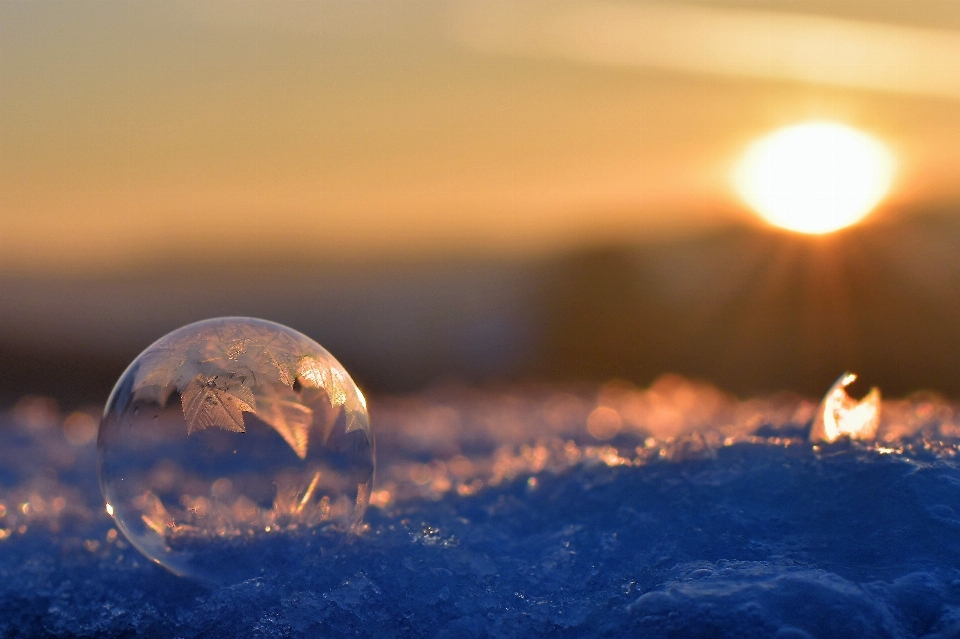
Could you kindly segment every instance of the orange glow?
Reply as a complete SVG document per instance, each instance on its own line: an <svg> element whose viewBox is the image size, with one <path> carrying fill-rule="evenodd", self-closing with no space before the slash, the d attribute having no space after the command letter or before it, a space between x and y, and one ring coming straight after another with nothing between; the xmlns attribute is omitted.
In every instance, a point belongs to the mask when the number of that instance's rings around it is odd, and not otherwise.
<svg viewBox="0 0 960 639"><path fill-rule="evenodd" d="M895 20L883 3L865 3L855 12L807 1L765 11L759 3L612 2L292 3L265 13L258 3L240 0L223 5L132 4L105 30L96 3L0 3L0 24L19 37L4 40L4 90L0 96L0 274L77 275L188 267L195 261L339 262L455 256L535 256L600 244L642 241L714 228L741 218L729 186L729 151L770 119L855 117L883 131L902 151L902 182L897 185L904 209L959 199L960 29L930 3L905 3ZM382 7L390 7L391 20L370 19Z"/></svg>
<svg viewBox="0 0 960 639"><path fill-rule="evenodd" d="M853 128L830 122L811 122L785 128L768 135L752 145L737 168L735 175L736 186L743 199L773 226L808 234L826 234L858 223L879 203L889 190L893 178L894 161L890 152L877 140Z"/></svg>

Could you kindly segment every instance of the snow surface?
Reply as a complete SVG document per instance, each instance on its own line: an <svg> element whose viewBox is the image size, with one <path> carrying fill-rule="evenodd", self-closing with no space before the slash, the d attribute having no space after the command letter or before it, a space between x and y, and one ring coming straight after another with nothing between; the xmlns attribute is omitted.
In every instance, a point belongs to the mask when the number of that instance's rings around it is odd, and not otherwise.
<svg viewBox="0 0 960 639"><path fill-rule="evenodd" d="M379 469L367 529L332 553L303 538L275 538L250 551L277 558L255 579L213 589L179 578L148 562L118 536L102 506L95 474L95 445L64 439L61 414L39 400L27 401L0 418L0 618L1 637L564 637L960 637L960 469L955 459L960 437L954 406L932 396L886 403L878 442L813 445L806 441L813 405L788 396L742 403L707 387L670 377L647 391L616 385L592 391L441 389L411 397L374 399L371 413L378 433ZM619 433L602 442L587 429L599 404L620 415Z"/></svg>

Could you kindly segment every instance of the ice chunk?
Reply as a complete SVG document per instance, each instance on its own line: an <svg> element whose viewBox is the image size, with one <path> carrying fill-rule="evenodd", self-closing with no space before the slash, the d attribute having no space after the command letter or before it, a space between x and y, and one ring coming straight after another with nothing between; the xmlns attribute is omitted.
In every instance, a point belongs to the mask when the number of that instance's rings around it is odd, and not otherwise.
<svg viewBox="0 0 960 639"><path fill-rule="evenodd" d="M846 392L846 388L857 379L857 375L852 373L844 373L833 385L824 397L817 412L810 436L811 442L823 441L832 442L843 436L860 440L873 440L876 435L880 417L881 398L879 389L875 387L859 402L851 398Z"/></svg>

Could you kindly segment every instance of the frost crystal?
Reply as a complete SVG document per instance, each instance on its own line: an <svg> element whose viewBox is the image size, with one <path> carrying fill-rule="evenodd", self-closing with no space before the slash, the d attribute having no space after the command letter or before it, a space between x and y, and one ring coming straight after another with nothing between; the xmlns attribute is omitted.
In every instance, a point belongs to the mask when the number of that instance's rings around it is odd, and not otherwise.
<svg viewBox="0 0 960 639"><path fill-rule="evenodd" d="M323 389L334 407L347 404L346 373L333 361L305 354L303 345L290 335L265 327L247 325L215 324L163 339L145 353L135 376L133 390L136 398L149 399L165 404L174 390L180 393L189 434L214 426L233 432L244 432L243 412L252 413L275 429L301 458L306 457L309 429L314 412L302 403L293 388L298 380L303 387ZM363 427L356 413L363 401L352 400L348 408L348 431Z"/></svg>
<svg viewBox="0 0 960 639"><path fill-rule="evenodd" d="M245 432L242 412L256 412L256 401L250 388L243 383L234 380L222 381L216 376L206 380L202 374L196 376L181 392L183 411L188 427L188 434L210 427L215 426L234 432Z"/></svg>

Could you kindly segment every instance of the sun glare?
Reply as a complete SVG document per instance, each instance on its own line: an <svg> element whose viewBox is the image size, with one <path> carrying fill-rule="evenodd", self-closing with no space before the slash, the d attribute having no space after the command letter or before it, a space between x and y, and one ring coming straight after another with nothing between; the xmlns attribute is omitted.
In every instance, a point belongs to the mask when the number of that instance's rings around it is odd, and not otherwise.
<svg viewBox="0 0 960 639"><path fill-rule="evenodd" d="M883 144L866 134L845 125L826 122L810 122L781 129L755 142L749 149L737 168L735 175L735 185L742 198L769 223L780 228L808 234L826 234L852 225L863 219L885 196L891 185L894 167L893 156Z"/></svg>

